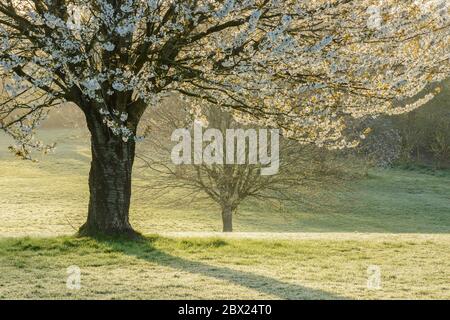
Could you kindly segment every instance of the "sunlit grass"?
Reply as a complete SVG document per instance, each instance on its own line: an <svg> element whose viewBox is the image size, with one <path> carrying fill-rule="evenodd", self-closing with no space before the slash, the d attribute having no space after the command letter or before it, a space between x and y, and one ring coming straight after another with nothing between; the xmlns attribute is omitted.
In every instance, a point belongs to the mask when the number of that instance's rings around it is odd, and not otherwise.
<svg viewBox="0 0 450 320"><path fill-rule="evenodd" d="M273 299L310 299L325 298L329 299L420 298L450 299L449 274L450 246L447 238L434 238L411 241L394 240L376 241L318 240L287 241L273 240L204 239L188 238L175 239L153 236L139 242L125 242L71 238L65 237L46 239L0 239L0 298L88 298L195 299L199 298L222 299L268 298ZM79 291L66 289L66 268L76 264L81 270L81 287ZM382 285L378 290L367 289L367 269L371 264L381 267Z"/></svg>

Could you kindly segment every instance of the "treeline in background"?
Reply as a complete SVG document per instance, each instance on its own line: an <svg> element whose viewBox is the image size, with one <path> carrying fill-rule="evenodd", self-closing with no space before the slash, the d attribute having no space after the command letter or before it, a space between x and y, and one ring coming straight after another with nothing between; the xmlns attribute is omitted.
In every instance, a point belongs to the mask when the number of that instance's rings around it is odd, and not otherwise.
<svg viewBox="0 0 450 320"><path fill-rule="evenodd" d="M372 129L371 133L354 152L364 157L374 165L383 167L396 166L425 166L437 169L444 169L450 167L450 81L446 80L440 87L442 91L430 102L426 105L416 110L404 115L388 117L386 116L376 119L370 120L365 120L364 125L368 125Z"/></svg>

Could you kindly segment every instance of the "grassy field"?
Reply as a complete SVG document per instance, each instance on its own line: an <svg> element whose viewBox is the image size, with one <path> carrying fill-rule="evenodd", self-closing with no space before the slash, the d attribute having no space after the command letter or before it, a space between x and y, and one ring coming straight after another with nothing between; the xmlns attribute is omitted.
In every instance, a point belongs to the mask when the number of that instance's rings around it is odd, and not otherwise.
<svg viewBox="0 0 450 320"><path fill-rule="evenodd" d="M182 298L239 299L267 298L272 299L299 299L426 298L450 298L449 285L449 249L448 238L440 236L409 238L394 237L380 240L375 237L363 240L348 240L334 236L291 241L283 240L169 238L151 235L145 242L114 242L63 237L47 239L10 239L0 241L0 261L2 268L0 275L0 298L117 298L178 299ZM81 270L81 289L72 291L66 288L66 267L77 264ZM366 285L367 279L367 267L375 264L381 268L382 286L380 290L369 290Z"/></svg>
<svg viewBox="0 0 450 320"><path fill-rule="evenodd" d="M390 298L450 298L450 172L421 169L372 170L367 177L338 189L305 193L302 203L285 208L253 202L247 203L235 218L235 235L223 235L217 232L221 228L218 210L207 203L191 203L174 199L169 205L151 199L151 193L142 189L138 162L131 214L132 225L149 237L144 241L135 243L75 238L71 236L85 219L88 194L87 183L90 155L85 133L79 130L48 129L43 132L44 139L58 142L56 153L45 157L38 156L36 163L16 159L5 150L10 141L0 136L0 298L237 298L311 299L320 298ZM82 273L82 287L78 292L66 289L66 268L71 265L80 266ZM367 287L367 267L377 265L381 268L382 288L370 291Z"/></svg>

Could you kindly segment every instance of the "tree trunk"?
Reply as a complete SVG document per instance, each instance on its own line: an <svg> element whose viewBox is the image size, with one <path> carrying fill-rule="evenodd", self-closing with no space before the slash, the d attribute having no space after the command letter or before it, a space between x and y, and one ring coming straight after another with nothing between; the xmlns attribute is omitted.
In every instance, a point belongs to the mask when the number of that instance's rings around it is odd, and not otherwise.
<svg viewBox="0 0 450 320"><path fill-rule="evenodd" d="M224 206L222 209L222 214L223 228L223 232L231 232L233 231L232 222L232 212L233 212L230 206Z"/></svg>
<svg viewBox="0 0 450 320"><path fill-rule="evenodd" d="M116 236L135 237L139 234L134 231L129 222L129 212L131 193L131 184L132 170L135 154L135 143L132 138L127 142L122 141L122 137L114 135L106 125L102 123L100 115L96 114L97 110L90 113L86 113L87 122L91 135L91 148L92 156L91 167L89 177L89 184L90 196L87 222L81 227L79 232L81 235L94 236Z"/></svg>

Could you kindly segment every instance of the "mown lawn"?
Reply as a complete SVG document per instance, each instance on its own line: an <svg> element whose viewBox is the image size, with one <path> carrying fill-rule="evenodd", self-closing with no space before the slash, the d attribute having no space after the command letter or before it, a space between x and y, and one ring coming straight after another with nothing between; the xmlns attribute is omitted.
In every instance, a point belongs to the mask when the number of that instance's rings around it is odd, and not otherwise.
<svg viewBox="0 0 450 320"><path fill-rule="evenodd" d="M321 239L288 241L276 240L170 238L151 236L140 242L124 242L63 237L42 239L0 239L0 298L65 298L126 299L130 298L147 299L251 299L258 298L281 299L365 299L385 298L390 299L450 298L449 274L450 262L450 248L448 236L431 236L406 240L398 238L379 240L375 237L367 240L349 240L330 237ZM72 265L80 266L81 274L81 290L69 290L66 286L67 268ZM381 271L381 288L376 290L367 288L368 270L369 265L377 265Z"/></svg>
<svg viewBox="0 0 450 320"><path fill-rule="evenodd" d="M138 298L153 299L176 298L199 298L230 299L234 298L313 299L435 298L450 299L450 171L425 170L371 170L367 177L330 190L306 190L298 204L286 207L250 202L246 203L235 218L235 235L223 235L217 232L221 228L218 210L207 202L191 203L176 198L177 194L172 194L171 200L153 200L150 192L142 188L145 183L137 166L131 218L134 227L146 235L154 234L139 242L125 242L76 238L72 236L85 218L88 197L87 178L89 167L89 147L83 132L74 130L47 130L42 133L46 140L59 142L56 154L38 158L37 164L16 159L6 151L8 140L0 136L0 298ZM66 289L67 266L78 265L83 276L80 291ZM381 289L375 290L367 289L368 269L373 264L381 269Z"/></svg>

